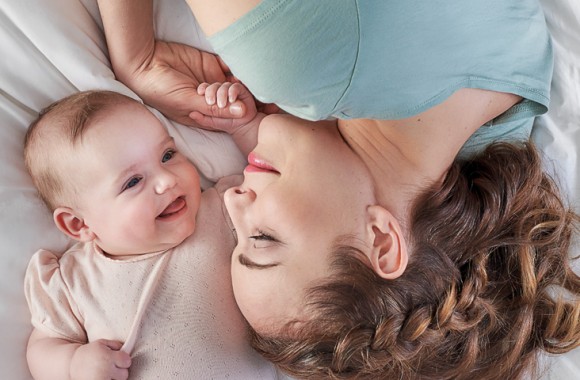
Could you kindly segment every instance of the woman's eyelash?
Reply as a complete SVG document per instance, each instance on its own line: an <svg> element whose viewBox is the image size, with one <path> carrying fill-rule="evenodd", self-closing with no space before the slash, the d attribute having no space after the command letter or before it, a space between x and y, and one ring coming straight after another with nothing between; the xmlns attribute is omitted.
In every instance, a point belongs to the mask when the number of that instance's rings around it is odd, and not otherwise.
<svg viewBox="0 0 580 380"><path fill-rule="evenodd" d="M262 241L278 241L273 237L263 232L258 230L258 233L255 235L249 236L250 239Z"/></svg>

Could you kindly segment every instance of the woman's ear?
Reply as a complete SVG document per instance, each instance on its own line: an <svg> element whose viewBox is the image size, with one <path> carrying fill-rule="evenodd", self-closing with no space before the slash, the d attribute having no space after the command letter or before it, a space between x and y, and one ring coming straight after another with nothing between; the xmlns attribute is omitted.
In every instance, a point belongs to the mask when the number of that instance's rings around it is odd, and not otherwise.
<svg viewBox="0 0 580 380"><path fill-rule="evenodd" d="M57 227L66 235L77 241L86 242L92 241L96 236L85 223L83 219L76 216L73 209L66 207L57 207L53 213L53 218Z"/></svg>
<svg viewBox="0 0 580 380"><path fill-rule="evenodd" d="M406 268L408 261L408 257L407 246L399 222L391 213L381 206L375 205L367 207L368 214L367 230L370 241L371 249L369 258L373 269L380 277L387 279L395 279L402 275Z"/></svg>

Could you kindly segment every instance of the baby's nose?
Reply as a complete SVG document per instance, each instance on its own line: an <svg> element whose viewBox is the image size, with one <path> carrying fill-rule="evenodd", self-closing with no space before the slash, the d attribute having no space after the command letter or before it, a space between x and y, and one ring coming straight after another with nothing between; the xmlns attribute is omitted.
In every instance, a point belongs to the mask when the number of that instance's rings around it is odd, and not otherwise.
<svg viewBox="0 0 580 380"><path fill-rule="evenodd" d="M162 194L168 190L169 190L176 186L177 182L177 178L174 174L169 171L162 171L158 176L156 180L155 186L155 190L157 194Z"/></svg>

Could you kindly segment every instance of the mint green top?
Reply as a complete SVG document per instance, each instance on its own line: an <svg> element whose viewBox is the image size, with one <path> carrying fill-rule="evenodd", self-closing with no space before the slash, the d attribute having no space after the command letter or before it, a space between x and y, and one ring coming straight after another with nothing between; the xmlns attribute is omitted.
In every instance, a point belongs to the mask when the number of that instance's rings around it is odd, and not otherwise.
<svg viewBox="0 0 580 380"><path fill-rule="evenodd" d="M528 120L547 111L553 62L552 48L543 13L537 0L265 0L229 27L209 38L215 50L260 101L275 103L288 112L306 119L315 120L333 117L346 119L353 118L398 119L412 116L440 103L460 88L477 88L513 93L525 99L488 125L519 122L529 126Z"/></svg>

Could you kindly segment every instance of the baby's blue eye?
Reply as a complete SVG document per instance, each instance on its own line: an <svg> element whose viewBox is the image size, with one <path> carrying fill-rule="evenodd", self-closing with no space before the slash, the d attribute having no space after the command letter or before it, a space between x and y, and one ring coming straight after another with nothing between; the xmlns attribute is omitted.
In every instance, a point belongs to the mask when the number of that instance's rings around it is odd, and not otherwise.
<svg viewBox="0 0 580 380"><path fill-rule="evenodd" d="M174 154L175 156L175 151L173 150L167 150L169 151L165 152L162 158L162 162L166 162L173 158Z"/></svg>
<svg viewBox="0 0 580 380"><path fill-rule="evenodd" d="M133 187L135 186L140 182L141 178L137 177L134 177L129 180L125 186L124 189L128 189Z"/></svg>

